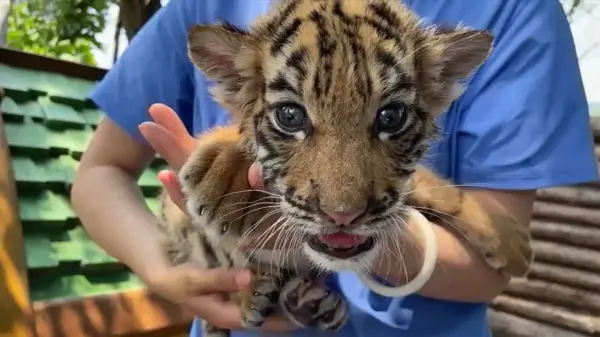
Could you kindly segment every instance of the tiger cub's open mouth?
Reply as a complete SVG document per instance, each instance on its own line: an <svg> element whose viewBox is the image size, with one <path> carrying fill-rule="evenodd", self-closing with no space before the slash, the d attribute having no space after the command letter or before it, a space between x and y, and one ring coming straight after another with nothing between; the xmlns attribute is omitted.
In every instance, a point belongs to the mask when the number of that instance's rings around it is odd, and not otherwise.
<svg viewBox="0 0 600 337"><path fill-rule="evenodd" d="M334 234L320 235L309 235L307 242L308 246L315 251L338 259L348 259L369 251L375 247L375 239L370 236L362 236L340 232Z"/></svg>

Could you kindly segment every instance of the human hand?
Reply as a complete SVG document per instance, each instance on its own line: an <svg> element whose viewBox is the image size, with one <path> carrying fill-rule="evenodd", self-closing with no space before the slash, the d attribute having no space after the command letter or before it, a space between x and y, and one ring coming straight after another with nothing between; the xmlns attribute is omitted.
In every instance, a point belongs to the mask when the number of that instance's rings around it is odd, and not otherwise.
<svg viewBox="0 0 600 337"><path fill-rule="evenodd" d="M191 265L181 265L176 267L160 268L155 268L152 275L145 281L150 289L160 295L191 310L193 314L222 329L237 330L242 329L240 307L235 303L229 300L227 293L235 292L243 290L249 285L252 276L248 271L230 270L224 268L206 269L201 269ZM268 331L280 332L291 331L295 328L290 322L282 317L273 316L267 319L261 329Z"/></svg>
<svg viewBox="0 0 600 337"><path fill-rule="evenodd" d="M241 329L241 316L239 306L227 298L226 293L234 292L242 290L248 285L250 276L249 271L235 271L222 268L206 270L189 265L163 268L153 268L151 275L145 275L145 281L152 290L166 298L190 308L196 315L220 328L233 329ZM175 112L167 106L160 104L155 104L148 109L153 122L146 122L139 126L139 130L149 143L167 162L172 170L162 170L157 176L172 199L185 213L184 197L177 178L177 173L195 148L195 139L190 136L185 127ZM270 317L261 328L270 331L291 331L295 327L287 320L280 317ZM258 188L262 186L259 165L253 165L248 173L248 178L251 185Z"/></svg>
<svg viewBox="0 0 600 337"><path fill-rule="evenodd" d="M165 105L161 104L155 104L150 107L149 111L152 121L143 123L139 127L140 132L154 149L170 166L171 170L163 170L158 173L158 178L165 188L172 200L176 204L185 212L184 197L179 184L177 173L191 154L195 146L195 140L187 131L184 125L178 116L172 109ZM263 187L262 175L260 165L253 163L248 172L248 181L253 188L259 189Z"/></svg>
<svg viewBox="0 0 600 337"><path fill-rule="evenodd" d="M182 211L187 212L185 205L185 198L181 189L177 174L195 148L195 139L190 135L182 122L176 112L167 106L162 104L155 104L150 107L149 112L152 121L143 123L138 127L141 133L157 153L167 162L171 169L160 171L157 176L172 200ZM253 163L248 170L248 181L251 187L255 189L260 189L264 187L261 166L257 163ZM277 244L277 236L271 236L268 240L259 242L262 249L273 249ZM277 216L272 216L262 221L261 229L267 229L277 221ZM248 247L254 247L256 244L251 242ZM258 228L256 232L261 231Z"/></svg>

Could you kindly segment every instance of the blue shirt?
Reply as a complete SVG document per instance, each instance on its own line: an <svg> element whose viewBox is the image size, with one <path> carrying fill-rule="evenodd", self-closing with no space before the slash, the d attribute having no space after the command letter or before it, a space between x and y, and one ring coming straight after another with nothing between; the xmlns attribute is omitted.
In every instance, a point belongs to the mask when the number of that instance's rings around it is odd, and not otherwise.
<svg viewBox="0 0 600 337"><path fill-rule="evenodd" d="M497 189L534 189L589 181L597 178L596 166L589 123L588 109L569 26L558 0L405 0L407 4L429 23L452 25L463 23L470 27L489 30L495 35L495 48L490 58L469 80L469 88L438 120L444 131L444 139L433 147L428 161L437 172L461 184ZM271 1L259 0L171 0L168 5L153 17L137 35L117 63L98 86L91 97L112 120L133 137L142 141L136 126L148 120L147 109L153 103L163 103L175 108L191 133L196 134L209 127L227 122L227 116L207 94L207 83L200 73L193 68L186 55L186 32L191 25L225 20L244 27L258 15L265 12ZM430 299L416 295L391 300L382 298L369 292L354 275L344 273L335 275L334 283L350 302L352 317L344 330L333 335L344 337L390 336L407 337L485 337L491 335L486 320L486 304L460 303ZM314 331L297 331L293 336L315 336ZM235 336L259 335L255 332L236 332ZM201 336L195 323L192 333L193 337Z"/></svg>

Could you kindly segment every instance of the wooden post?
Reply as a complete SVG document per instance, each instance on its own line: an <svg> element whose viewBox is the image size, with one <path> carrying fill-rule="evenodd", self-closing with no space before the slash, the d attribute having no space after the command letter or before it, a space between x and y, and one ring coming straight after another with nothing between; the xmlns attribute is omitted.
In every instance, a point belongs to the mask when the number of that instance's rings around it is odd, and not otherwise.
<svg viewBox="0 0 600 337"><path fill-rule="evenodd" d="M22 231L17 206L16 189L13 177L12 167L1 112L0 114L0 316L0 337L27 337L36 335L32 317L31 305L29 300L25 256L23 244ZM0 103L4 93L0 92Z"/></svg>

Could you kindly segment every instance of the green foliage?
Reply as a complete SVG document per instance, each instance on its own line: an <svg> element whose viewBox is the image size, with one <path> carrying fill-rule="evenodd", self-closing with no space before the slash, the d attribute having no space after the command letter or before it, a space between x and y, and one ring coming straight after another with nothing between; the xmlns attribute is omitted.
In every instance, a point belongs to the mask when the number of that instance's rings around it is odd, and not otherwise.
<svg viewBox="0 0 600 337"><path fill-rule="evenodd" d="M24 0L13 3L8 20L8 30L6 40L7 47L41 55L92 65L96 65L92 52L93 48L103 48L96 38L98 33L102 32L106 25L106 17L109 6L115 0Z"/></svg>

